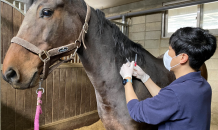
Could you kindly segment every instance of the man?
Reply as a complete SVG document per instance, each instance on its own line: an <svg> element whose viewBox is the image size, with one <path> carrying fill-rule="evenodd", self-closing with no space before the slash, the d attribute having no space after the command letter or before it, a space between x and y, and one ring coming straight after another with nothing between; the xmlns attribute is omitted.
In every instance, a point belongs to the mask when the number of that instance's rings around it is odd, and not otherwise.
<svg viewBox="0 0 218 130"><path fill-rule="evenodd" d="M206 31L200 28L185 27L178 30L171 36L169 43L169 49L164 55L163 59L164 65L169 71L173 71L175 75L176 80L169 85L162 89L153 82L149 75L148 75L138 66L134 67L134 62L124 64L121 68L120 73L126 83L124 86L125 87L126 101L130 116L137 122L144 122L149 124L158 125L159 130L210 130L211 108L211 97L212 93L211 88L209 84L201 75L199 69L203 63L207 60L213 55L215 51L217 46L216 42L216 38L210 34ZM131 81L132 79L132 75L140 79L145 85L153 97L146 99L142 101L138 101L138 99L133 89Z"/></svg>

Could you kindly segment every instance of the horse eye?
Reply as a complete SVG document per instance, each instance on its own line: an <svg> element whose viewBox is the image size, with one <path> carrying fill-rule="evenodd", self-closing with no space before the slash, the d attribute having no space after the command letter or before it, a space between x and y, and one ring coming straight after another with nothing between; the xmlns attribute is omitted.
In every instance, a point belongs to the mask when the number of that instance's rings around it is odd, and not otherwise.
<svg viewBox="0 0 218 130"><path fill-rule="evenodd" d="M49 9L43 9L42 12L42 16L50 17L53 13L53 11Z"/></svg>

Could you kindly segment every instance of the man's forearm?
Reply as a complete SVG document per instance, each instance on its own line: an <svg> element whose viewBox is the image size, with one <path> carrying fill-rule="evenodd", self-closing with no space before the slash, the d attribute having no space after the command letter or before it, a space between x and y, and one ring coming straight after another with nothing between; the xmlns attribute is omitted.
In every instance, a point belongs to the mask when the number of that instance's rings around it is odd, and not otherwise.
<svg viewBox="0 0 218 130"><path fill-rule="evenodd" d="M154 83L150 77L145 83L144 83L147 88L152 96L154 97L154 96L158 95L158 94L161 89L161 88Z"/></svg>
<svg viewBox="0 0 218 130"><path fill-rule="evenodd" d="M124 85L126 98L126 102L127 104L130 100L134 99L137 99L138 101L138 98L135 93L133 88L132 83L128 82L127 82L125 86ZM127 78L130 79L131 81L131 78Z"/></svg>

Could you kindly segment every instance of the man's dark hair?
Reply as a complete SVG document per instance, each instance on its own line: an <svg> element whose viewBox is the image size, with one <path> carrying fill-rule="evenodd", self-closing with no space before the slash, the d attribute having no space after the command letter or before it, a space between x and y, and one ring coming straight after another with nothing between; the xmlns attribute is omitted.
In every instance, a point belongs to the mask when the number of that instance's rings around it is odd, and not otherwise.
<svg viewBox="0 0 218 130"><path fill-rule="evenodd" d="M208 30L206 30L199 28L185 27L179 29L174 33L171 35L169 43L171 47L172 47L176 54L177 55L184 53L188 55L189 57L189 64L191 68L198 71L205 61L207 60L215 53L217 45L216 40L216 38L212 35L210 34Z"/></svg>

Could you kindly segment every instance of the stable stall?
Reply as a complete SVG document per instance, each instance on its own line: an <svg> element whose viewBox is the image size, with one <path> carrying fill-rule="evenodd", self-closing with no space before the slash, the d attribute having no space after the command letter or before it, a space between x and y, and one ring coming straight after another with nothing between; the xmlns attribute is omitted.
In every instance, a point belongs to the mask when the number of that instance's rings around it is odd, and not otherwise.
<svg viewBox="0 0 218 130"><path fill-rule="evenodd" d="M78 128L92 124L99 120L95 95L94 89L91 83L86 74L82 64L77 57L68 63L63 64L52 73L49 76L46 81L43 82L42 86L45 90L45 92L42 96L42 113L40 116L40 129L73 129ZM37 96L36 91L37 87L26 90L16 90L1 78L1 130L12 130L14 129L25 130L33 128L36 109L37 101ZM2 59L1 63L3 63L4 58L10 44L11 39L16 35L23 20L25 14L21 10L14 6L10 3L2 0L1 3L1 53ZM69 57L65 57L66 59Z"/></svg>
<svg viewBox="0 0 218 130"><path fill-rule="evenodd" d="M188 26L197 27L209 30L218 39L218 25L217 27L218 12L217 8L218 4L218 0L123 0L109 0L99 1L85 0L88 4L96 9L99 8L103 12L95 11L99 28L98 33L95 38L89 38L94 34L88 33L88 27L86 21L82 28L81 35L89 35L86 41L92 41L92 45L76 40L74 43L81 42L82 46L88 45L87 50L97 44L101 40L96 50L83 59L95 59L96 63L105 55L100 53L101 48L108 56L115 55L120 56L118 52L122 50L121 48L126 44L119 40L127 39L129 45L129 38L132 42L142 45L138 48L145 48L146 54L154 56L154 59L162 60L164 52L168 51L170 36L179 28ZM114 66L109 66L109 71L104 73L105 69L100 69L101 73L97 73L94 63L83 65L77 54L73 59L63 64L53 71L43 83L42 86L45 91L42 97L42 113L40 116L40 130L71 130L81 128L78 130L96 130L113 129L123 129L128 126L132 127L137 126L135 129L144 129L149 130L157 127L141 123L130 121L130 117L125 113L127 110L124 98L124 89L120 87L121 88L117 90L112 87L123 86L115 81L120 79L114 74L113 76L115 85L107 82L108 77L105 76L113 72ZM1 128L4 130L26 130L33 129L37 102L37 96L36 91L37 87L23 90L17 90L13 88L1 78ZM16 0L1 0L1 65L8 49L11 43L11 39L16 35L21 25L27 11L30 6L34 1ZM202 76L209 82L212 88L211 123L210 130L218 130L218 81L218 49L215 53L200 69ZM174 77L168 73L162 73L167 75L160 77L162 70L152 74L152 78L160 78L155 81L165 87L170 83ZM141 94L140 100L147 98L151 96L146 88L140 84L137 79L132 82L140 86L133 89L140 95ZM99 68L103 64L106 66L113 62L113 57L106 57L103 62L99 63ZM101 39L96 41L105 31L113 37L107 37L108 35ZM101 82L91 76L92 72L104 80ZM72 56L66 56L61 60L68 60ZM113 39L111 46L105 43ZM101 29L107 25L111 26L106 30ZM114 47L117 48L112 51L110 49ZM65 51L65 47L60 51ZM105 38L108 40L102 42ZM133 59L130 55L128 58ZM111 27L114 30L110 31ZM109 49L104 49L108 46ZM96 29L91 28L92 31ZM124 60L126 63L126 56Z"/></svg>

